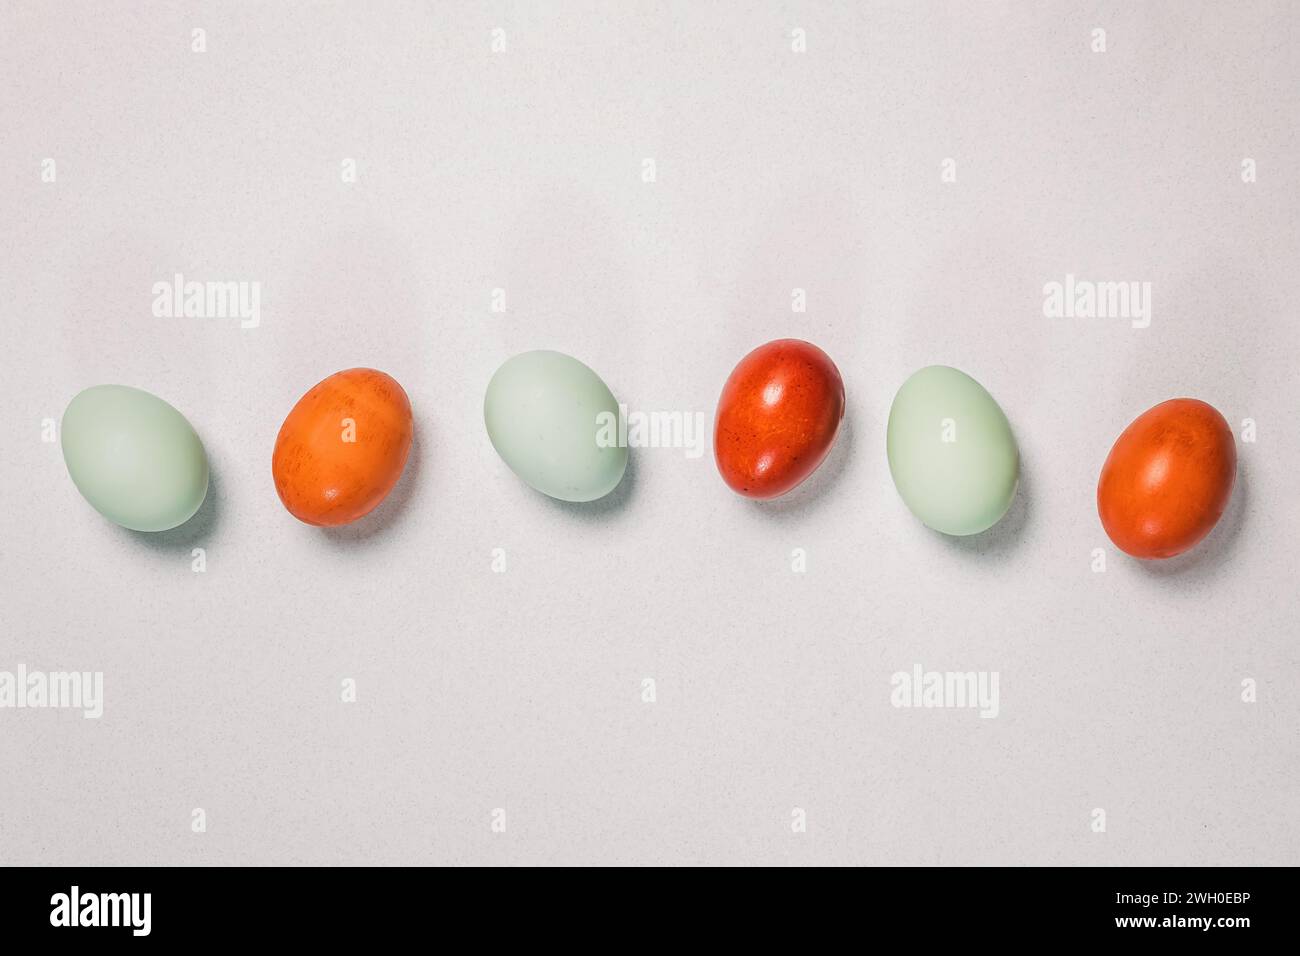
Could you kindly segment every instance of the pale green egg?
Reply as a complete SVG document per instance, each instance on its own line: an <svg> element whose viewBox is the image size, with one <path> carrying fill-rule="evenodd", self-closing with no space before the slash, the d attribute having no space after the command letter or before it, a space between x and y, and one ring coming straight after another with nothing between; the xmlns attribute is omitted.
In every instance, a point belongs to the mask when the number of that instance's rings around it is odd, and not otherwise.
<svg viewBox="0 0 1300 956"><path fill-rule="evenodd" d="M1019 452L1006 415L992 397L977 381L959 370L944 366L930 366L917 371L900 388L891 407L887 429L887 457L895 486L909 510L927 526L946 534L958 536L977 534L996 524L1008 510L1018 488Z"/></svg>
<svg viewBox="0 0 1300 956"><path fill-rule="evenodd" d="M182 524L196 513L206 496L209 477L208 463L201 441L186 418L171 405L145 391L121 385L101 385L85 389L73 398L64 414L61 427L62 452L70 477L82 496L104 517L130 530L155 532L167 530Z"/></svg>
<svg viewBox="0 0 1300 956"><path fill-rule="evenodd" d="M507 360L490 379L484 402L484 417L489 439L504 462L529 486L549 496L565 501L584 502L604 497L620 483L627 465L629 451L618 435L619 407L612 393L596 373L576 359L558 352L541 350L522 353Z"/></svg>

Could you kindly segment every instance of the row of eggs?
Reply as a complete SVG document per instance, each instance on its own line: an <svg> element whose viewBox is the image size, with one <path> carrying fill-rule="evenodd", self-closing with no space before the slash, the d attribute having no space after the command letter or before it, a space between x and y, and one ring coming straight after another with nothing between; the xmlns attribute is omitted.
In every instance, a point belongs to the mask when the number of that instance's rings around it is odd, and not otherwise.
<svg viewBox="0 0 1300 956"><path fill-rule="evenodd" d="M903 502L926 525L947 535L976 535L997 523L1009 510L1019 482L1019 451L1007 417L989 392L969 375L947 366L929 366L908 377L893 401L887 425L887 457L893 481ZM302 522L323 527L348 524L370 512L390 493L403 472L413 438L412 410L405 391L392 377L374 369L356 368L332 374L303 395L284 420L271 455L275 487L286 509ZM1097 491L1098 514L1109 537L1123 551L1139 558L1167 558L1191 548L1211 531L1226 507L1236 476L1236 452L1231 429L1214 407L1194 399L1172 399L1144 412L1119 436L1102 468ZM208 464L200 438L182 414L166 402L136 388L101 384L78 393L64 414L60 438L68 472L81 494L101 514L125 528L152 532L172 529L195 515L207 494ZM834 444L845 409L845 390L839 371L824 351L802 340L782 339L760 346L741 360L722 387L714 427L715 462L725 484L745 498L768 499L786 494L817 470ZM578 360L555 351L530 351L505 361L488 383L483 409L488 438L502 459L528 486L557 499L580 502L601 498L618 486L627 467L628 448L598 440L598 421L618 414L618 402L599 375Z"/></svg>

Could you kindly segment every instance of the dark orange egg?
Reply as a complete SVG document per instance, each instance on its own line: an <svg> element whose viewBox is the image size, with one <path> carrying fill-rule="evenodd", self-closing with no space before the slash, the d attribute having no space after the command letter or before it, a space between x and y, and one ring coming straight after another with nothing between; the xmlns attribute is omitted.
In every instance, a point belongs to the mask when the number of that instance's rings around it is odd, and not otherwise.
<svg viewBox="0 0 1300 956"><path fill-rule="evenodd" d="M728 377L719 400L715 422L714 446L717 468L727 485L742 496L761 499L777 497L790 491L815 471L832 448L845 408L845 393L842 379L832 360L817 346L793 338L766 343L745 356Z"/></svg>
<svg viewBox="0 0 1300 956"><path fill-rule="evenodd" d="M1120 434L1104 463L1097 488L1098 511L1104 529L1116 546L1131 556L1150 559L1170 558L1193 547L1212 530L1227 506L1236 476L1236 451L1232 431L1219 411L1199 400L1182 398L1166 401L1144 412Z"/></svg>
<svg viewBox="0 0 1300 956"><path fill-rule="evenodd" d="M405 391L391 376L373 369L355 368L333 374L309 390L294 406L281 427L273 450L272 471L278 495L290 513L307 524L334 527L355 521L374 509L390 492L402 474L412 442L413 424L411 407Z"/></svg>

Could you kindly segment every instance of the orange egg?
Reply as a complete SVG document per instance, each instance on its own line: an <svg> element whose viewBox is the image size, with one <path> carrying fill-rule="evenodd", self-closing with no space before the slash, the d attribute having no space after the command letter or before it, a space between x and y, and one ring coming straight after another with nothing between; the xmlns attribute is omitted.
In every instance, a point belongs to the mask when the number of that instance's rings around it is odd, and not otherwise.
<svg viewBox="0 0 1300 956"><path fill-rule="evenodd" d="M289 512L304 523L321 526L337 526L356 521L379 505L400 479L412 443L413 425L411 406L403 388L391 376L373 369L355 368L333 374L309 390L290 411L277 436L271 467L278 495Z"/></svg>
<svg viewBox="0 0 1300 956"><path fill-rule="evenodd" d="M1102 468L1097 490L1097 506L1103 527L1116 546L1131 556L1146 559L1165 559L1189 550L1209 534L1224 512L1232 492L1236 473L1236 452L1232 430L1221 414L1209 404L1195 399L1180 398L1166 401L1144 412L1127 427L1114 444Z"/></svg>

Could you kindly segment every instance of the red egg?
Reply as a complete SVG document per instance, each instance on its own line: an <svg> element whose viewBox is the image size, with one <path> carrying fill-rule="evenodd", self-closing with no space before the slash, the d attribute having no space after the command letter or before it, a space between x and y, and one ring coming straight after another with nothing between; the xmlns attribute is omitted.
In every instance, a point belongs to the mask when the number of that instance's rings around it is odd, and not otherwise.
<svg viewBox="0 0 1300 956"><path fill-rule="evenodd" d="M782 339L762 345L743 358L725 382L717 409L714 439L715 460L722 478L731 489L744 496L759 499L775 498L792 490L814 472L832 448L845 408L845 387L836 366L822 350L804 340Z"/></svg>
<svg viewBox="0 0 1300 956"><path fill-rule="evenodd" d="M1170 558L1193 547L1213 529L1227 506L1236 476L1236 451L1232 431L1220 412L1200 400L1182 398L1166 401L1141 414L1119 436L1104 463L1097 488L1097 506L1102 525L1115 545L1130 556L1148 559Z"/></svg>

